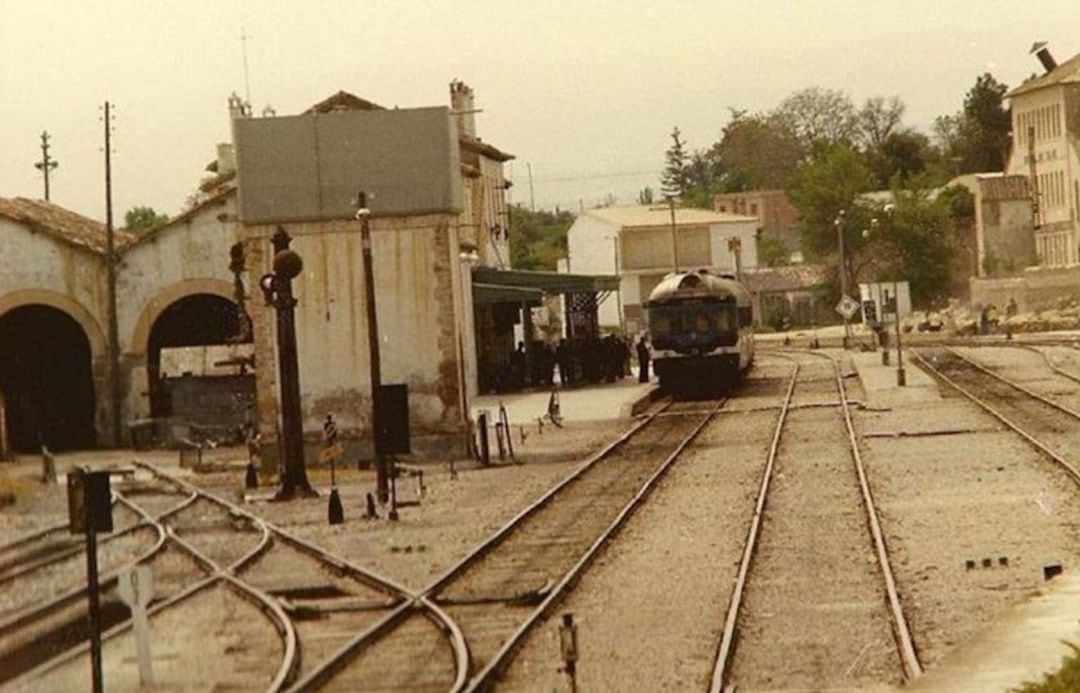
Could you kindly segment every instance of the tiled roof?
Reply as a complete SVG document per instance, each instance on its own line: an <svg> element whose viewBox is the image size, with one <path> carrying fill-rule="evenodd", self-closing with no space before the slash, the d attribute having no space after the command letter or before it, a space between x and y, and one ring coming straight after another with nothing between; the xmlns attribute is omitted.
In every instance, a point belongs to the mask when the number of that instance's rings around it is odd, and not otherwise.
<svg viewBox="0 0 1080 693"><path fill-rule="evenodd" d="M48 202L18 197L16 198L0 198L0 218L5 218L25 225L36 231L51 235L64 242L98 253L104 253L107 245L106 229L104 224ZM134 240L134 236L117 229L114 233L114 242L118 249Z"/></svg>
<svg viewBox="0 0 1080 693"><path fill-rule="evenodd" d="M1006 98L1010 98L1046 87L1064 83L1073 83L1080 82L1080 54L1077 54L1051 71L1035 78L1028 80L1006 94Z"/></svg>
<svg viewBox="0 0 1080 693"><path fill-rule="evenodd" d="M824 268L818 265L798 264L794 265L775 267L766 267L742 270L742 280L749 290L756 293L761 293L808 290L821 283L825 280L825 273Z"/></svg>
<svg viewBox="0 0 1080 693"><path fill-rule="evenodd" d="M589 210L584 213L624 228L662 226L671 224L671 213L669 205L655 204L653 205L617 206ZM696 225L738 222L755 222L759 220L755 217L718 212L707 209L675 207L675 225Z"/></svg>

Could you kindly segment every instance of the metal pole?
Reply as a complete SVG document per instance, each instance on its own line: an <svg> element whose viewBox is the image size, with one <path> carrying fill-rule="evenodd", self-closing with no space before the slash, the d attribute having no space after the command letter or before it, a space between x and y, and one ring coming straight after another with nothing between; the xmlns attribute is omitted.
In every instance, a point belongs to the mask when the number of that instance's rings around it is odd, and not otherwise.
<svg viewBox="0 0 1080 693"><path fill-rule="evenodd" d="M94 693L104 693L103 679L100 600L100 588L98 576L96 529L94 513L87 502L85 509L85 520L89 613L91 648L92 678L92 689ZM88 477L84 468L78 472L84 474L84 479Z"/></svg>
<svg viewBox="0 0 1080 693"><path fill-rule="evenodd" d="M612 237L614 249L614 274L619 278L617 292L616 302L618 314L619 327L625 332L625 321L621 293L621 275L619 265L619 236Z"/></svg>
<svg viewBox="0 0 1080 693"><path fill-rule="evenodd" d="M674 196L669 196L668 199L670 209L671 225L671 235L674 273L679 273L678 248L676 219L675 206L675 200Z"/></svg>
<svg viewBox="0 0 1080 693"><path fill-rule="evenodd" d="M903 366L902 353L902 348L900 318L900 311L898 285L898 281L894 277L894 291L895 311L896 327L897 349L897 386L906 386L906 374Z"/></svg>
<svg viewBox="0 0 1080 693"><path fill-rule="evenodd" d="M48 142L50 138L47 131L42 131L41 138L42 160L34 164L36 168L42 171L44 178L44 198L46 202L50 201L50 171L58 167L58 162L57 162L49 156L49 146Z"/></svg>
<svg viewBox="0 0 1080 693"><path fill-rule="evenodd" d="M279 499L291 499L297 495L312 496L316 495L307 479L303 443L303 431L294 310L297 302L292 292L292 280L301 270L300 257L288 249L292 239L280 225L272 240L275 251L273 283L276 316L282 413L282 433L285 470L282 487L278 494ZM290 262L283 261L291 255Z"/></svg>
<svg viewBox="0 0 1080 693"><path fill-rule="evenodd" d="M846 297L848 292L845 253L844 235L843 231L845 214L844 210L840 210L834 222L837 230L839 257L839 271L842 297ZM850 325L849 320L846 316L842 316L844 324L844 334L842 342L843 348L847 350L850 336Z"/></svg>
<svg viewBox="0 0 1080 693"><path fill-rule="evenodd" d="M377 495L380 501L386 503L389 499L389 490L387 461L378 444L380 427L382 422L380 397L381 377L380 348L378 330L373 267L372 245L369 221L370 211L367 206L366 192L358 192L358 217L361 221L361 235L362 257L364 275L365 303L368 333L371 390L373 443L377 472Z"/></svg>
<svg viewBox="0 0 1080 693"><path fill-rule="evenodd" d="M109 383L112 407L112 443L114 447L121 447L121 437L122 397L119 368L119 339L117 309L117 286L115 244L113 220L111 173L111 105L107 100L104 105L105 143L105 182L106 204L106 255L107 277L109 346L108 350L109 364Z"/></svg>

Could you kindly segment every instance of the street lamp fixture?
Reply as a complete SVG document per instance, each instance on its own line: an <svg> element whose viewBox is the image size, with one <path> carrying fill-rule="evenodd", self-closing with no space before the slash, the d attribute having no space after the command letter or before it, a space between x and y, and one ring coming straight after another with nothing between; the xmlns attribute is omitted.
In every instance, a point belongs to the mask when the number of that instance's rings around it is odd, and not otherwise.
<svg viewBox="0 0 1080 693"><path fill-rule="evenodd" d="M900 321L899 290L899 282L894 273L893 282L893 290L894 312L896 327L897 375L897 385L901 387L906 386L906 374L903 363L902 340L902 331ZM895 204L889 203L884 206L883 210L891 225L892 216L895 209Z"/></svg>

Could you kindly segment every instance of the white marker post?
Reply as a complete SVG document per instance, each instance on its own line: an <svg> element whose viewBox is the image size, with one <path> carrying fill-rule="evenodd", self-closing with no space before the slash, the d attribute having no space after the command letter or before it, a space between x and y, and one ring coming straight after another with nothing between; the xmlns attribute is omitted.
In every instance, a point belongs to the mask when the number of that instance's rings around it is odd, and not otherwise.
<svg viewBox="0 0 1080 693"><path fill-rule="evenodd" d="M150 566L140 565L124 571L119 575L118 586L120 596L131 611L137 648L140 682L141 686L148 686L152 684L151 656L148 621L146 608L153 597L153 578Z"/></svg>

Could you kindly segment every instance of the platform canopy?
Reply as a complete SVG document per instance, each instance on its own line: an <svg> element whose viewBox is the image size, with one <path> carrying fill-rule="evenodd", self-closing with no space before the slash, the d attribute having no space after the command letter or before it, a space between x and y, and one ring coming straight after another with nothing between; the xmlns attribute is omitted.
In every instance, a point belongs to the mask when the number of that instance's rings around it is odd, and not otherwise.
<svg viewBox="0 0 1080 693"><path fill-rule="evenodd" d="M473 282L473 300L475 304L510 303L519 303L531 305L539 305L543 297L543 292L537 289L509 286L503 286Z"/></svg>
<svg viewBox="0 0 1080 693"><path fill-rule="evenodd" d="M490 287L529 289L547 294L599 293L617 291L619 287L619 277L615 275L585 275L544 271L502 270L486 267L477 267L472 270L473 285L484 285Z"/></svg>

